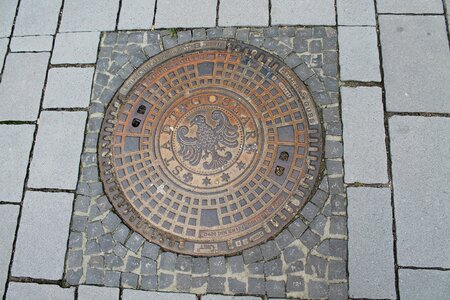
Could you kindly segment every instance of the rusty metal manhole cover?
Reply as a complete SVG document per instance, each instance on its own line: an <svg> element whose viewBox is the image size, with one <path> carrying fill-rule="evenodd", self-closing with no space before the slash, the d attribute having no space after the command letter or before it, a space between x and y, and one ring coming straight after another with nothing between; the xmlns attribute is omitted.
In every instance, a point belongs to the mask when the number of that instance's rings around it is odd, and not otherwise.
<svg viewBox="0 0 450 300"><path fill-rule="evenodd" d="M196 42L175 47L152 58L132 74L122 86L108 106L102 126L99 144L99 160L102 179L106 193L123 221L150 241L160 244L163 248L181 253L206 256L232 254L264 241L278 233L295 215L306 201L315 183L319 170L322 147L320 122L311 96L304 85L292 71L275 57L260 49L233 41L216 40Z"/></svg>

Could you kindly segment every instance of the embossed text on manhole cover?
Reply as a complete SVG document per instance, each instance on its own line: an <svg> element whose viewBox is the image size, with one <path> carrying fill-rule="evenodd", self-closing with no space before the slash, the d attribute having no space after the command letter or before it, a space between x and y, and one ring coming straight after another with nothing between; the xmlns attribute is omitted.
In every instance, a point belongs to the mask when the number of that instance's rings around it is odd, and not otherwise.
<svg viewBox="0 0 450 300"><path fill-rule="evenodd" d="M217 40L194 42L170 49L152 58L133 73L116 94L108 106L102 126L99 143L99 163L106 194L125 223L151 241L159 244L165 249L192 255L230 255L264 241L277 234L295 215L308 199L319 172L322 147L320 122L311 95L292 70L275 57L260 49L233 41Z"/></svg>

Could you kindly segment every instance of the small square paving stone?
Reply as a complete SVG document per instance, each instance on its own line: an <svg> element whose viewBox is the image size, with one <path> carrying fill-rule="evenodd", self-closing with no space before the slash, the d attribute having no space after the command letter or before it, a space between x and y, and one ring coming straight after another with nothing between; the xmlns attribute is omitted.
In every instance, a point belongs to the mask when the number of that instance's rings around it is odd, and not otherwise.
<svg viewBox="0 0 450 300"><path fill-rule="evenodd" d="M377 0L378 13L435 13L439 14L443 13L443 4L441 0L388 0Z"/></svg>
<svg viewBox="0 0 450 300"><path fill-rule="evenodd" d="M341 90L344 148L345 168L345 183L388 183L387 166L387 160L385 140L384 113L382 99L382 90L378 87L360 87L356 88L342 87Z"/></svg>
<svg viewBox="0 0 450 300"><path fill-rule="evenodd" d="M341 80L368 81L381 81L379 58L377 42L377 35L375 27L344 27L340 26L338 30L338 36L340 49L339 53L340 63L340 68Z"/></svg>
<svg viewBox="0 0 450 300"><path fill-rule="evenodd" d="M53 36L47 35L40 36L36 36L14 37L12 38L10 47L12 52L18 52L23 51L21 52L32 51L51 51L53 46Z"/></svg>
<svg viewBox="0 0 450 300"><path fill-rule="evenodd" d="M369 25L374 26L376 25L375 14L375 7L374 0L337 0L337 5L338 25Z"/></svg>
<svg viewBox="0 0 450 300"><path fill-rule="evenodd" d="M36 120L38 113L42 91L46 74L49 57L49 53L14 53L7 56L6 63L2 77L2 81L0 85L0 105L2 109L0 111L0 120L19 120L32 121Z"/></svg>
<svg viewBox="0 0 450 300"><path fill-rule="evenodd" d="M399 269L399 287L401 299L415 300L432 299L448 299L450 292L450 271L428 270Z"/></svg>
<svg viewBox="0 0 450 300"><path fill-rule="evenodd" d="M155 0L122 0L121 4L119 20L118 25L118 30L129 29L148 29L151 27L154 15L155 4Z"/></svg>
<svg viewBox="0 0 450 300"><path fill-rule="evenodd" d="M348 245L349 293L350 297L359 298L381 298L392 299L396 298L393 248L391 194L390 189L384 188L348 188L348 224L349 238Z"/></svg>
<svg viewBox="0 0 450 300"><path fill-rule="evenodd" d="M53 64L66 64L89 63L95 63L97 58L97 50L99 41L100 33L96 32L82 32L78 33L61 33L56 35L55 44L51 62Z"/></svg>
<svg viewBox="0 0 450 300"><path fill-rule="evenodd" d="M272 0L271 16L272 24L275 25L335 25L335 7L334 0Z"/></svg>
<svg viewBox="0 0 450 300"><path fill-rule="evenodd" d="M385 86L386 92L386 106L388 111L413 112L450 112L450 90L448 86L450 79L450 64L447 33L444 16L400 16L386 15L379 17Z"/></svg>
<svg viewBox="0 0 450 300"><path fill-rule="evenodd" d="M450 203L449 199L450 189L450 119L434 117L404 117L396 116L389 119L389 125L394 193L397 245L398 264L405 266L450 268L450 252L448 248L450 244L450 236L449 232L450 224Z"/></svg>
<svg viewBox="0 0 450 300"><path fill-rule="evenodd" d="M35 125L0 125L0 138L1 142L0 147L0 160L2 163L2 171L0 174L0 201L11 202L20 202L22 198L23 188L25 177L26 175L30 152L33 140L33 136L35 129Z"/></svg>
<svg viewBox="0 0 450 300"><path fill-rule="evenodd" d="M156 27L161 28L172 28L181 27L185 28L196 27L214 27L216 19L216 10L217 0L192 0L188 1L182 0L159 0L157 4L156 17Z"/></svg>
<svg viewBox="0 0 450 300"><path fill-rule="evenodd" d="M26 283L18 282L10 282L8 286L8 290L6 295L6 299L9 300L27 299L40 300L58 299L59 300L73 300L75 296L75 288L61 288L60 286L47 284ZM51 295L51 298L48 296Z"/></svg>
<svg viewBox="0 0 450 300"><path fill-rule="evenodd" d="M86 112L45 111L41 113L32 162L31 161L30 172L28 183L28 187L43 188L75 189L78 179L79 165L86 119Z"/></svg>
<svg viewBox="0 0 450 300"><path fill-rule="evenodd" d="M12 276L57 280L62 278L64 266L64 260L66 253L66 249L69 232L69 225L72 211L73 195L66 193L26 192L25 196L16 244L12 272Z"/></svg>
<svg viewBox="0 0 450 300"><path fill-rule="evenodd" d="M0 205L0 217L2 221L2 225L0 227L0 288L0 297L4 296L2 290L6 283L8 276L10 261L13 245L16 230L18 214L19 214L19 205Z"/></svg>
<svg viewBox="0 0 450 300"><path fill-rule="evenodd" d="M86 107L89 105L91 92L92 81L94 72L94 68L53 68L49 70L43 105L44 108L63 108Z"/></svg>
<svg viewBox="0 0 450 300"><path fill-rule="evenodd" d="M119 7L119 0L98 0L94 1L88 0L65 0L61 24L59 30L61 32L88 31L106 31L115 29L117 15Z"/></svg>
<svg viewBox="0 0 450 300"><path fill-rule="evenodd" d="M96 286L81 285L78 289L78 300L118 300L119 298L119 289L117 288L100 287Z"/></svg>
<svg viewBox="0 0 450 300"><path fill-rule="evenodd" d="M268 0L221 0L219 7L219 26L267 26L269 21L269 11Z"/></svg>
<svg viewBox="0 0 450 300"><path fill-rule="evenodd" d="M158 300L175 300L173 299L182 300L197 300L197 296L195 294L179 293L151 292L153 291L143 291L127 289L123 289L122 300L147 300L151 299Z"/></svg>
<svg viewBox="0 0 450 300"><path fill-rule="evenodd" d="M0 38L0 73L3 68L3 64L5 56L6 55L8 46L9 40L8 38Z"/></svg>
<svg viewBox="0 0 450 300"><path fill-rule="evenodd" d="M22 0L19 7L18 14L15 21L15 26L13 34L14 36L35 35L42 35L55 34L59 15L62 4L62 0L43 0L39 1L29 0Z"/></svg>
<svg viewBox="0 0 450 300"><path fill-rule="evenodd" d="M16 9L19 1L17 0L9 0L5 1L2 1L2 8L0 11L0 37L8 37L10 36L12 27L16 13Z"/></svg>

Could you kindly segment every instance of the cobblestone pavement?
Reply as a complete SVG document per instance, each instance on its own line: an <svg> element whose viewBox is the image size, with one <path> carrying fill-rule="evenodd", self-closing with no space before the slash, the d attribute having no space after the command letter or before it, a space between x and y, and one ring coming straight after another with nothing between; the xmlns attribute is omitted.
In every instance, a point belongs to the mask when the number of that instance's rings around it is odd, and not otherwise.
<svg viewBox="0 0 450 300"><path fill-rule="evenodd" d="M450 103L449 0L171 0L42 0L9 0L0 2L0 158L2 169L0 177L0 296L4 299L50 299L94 299L242 299L447 299L450 294L450 201ZM167 252L128 228L115 213L105 195L98 174L96 145L105 107L125 79L146 60L162 51L191 40L233 38L266 50L282 59L305 83L313 95L323 122L325 147L322 172L316 191L293 222L273 239L234 256L194 257ZM169 28L179 28L175 37Z"/></svg>

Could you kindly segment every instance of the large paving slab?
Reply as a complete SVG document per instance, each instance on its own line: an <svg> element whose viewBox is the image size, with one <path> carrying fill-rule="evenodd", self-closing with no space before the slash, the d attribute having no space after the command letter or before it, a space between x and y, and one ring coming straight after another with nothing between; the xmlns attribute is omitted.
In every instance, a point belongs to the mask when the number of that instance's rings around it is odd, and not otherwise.
<svg viewBox="0 0 450 300"><path fill-rule="evenodd" d="M28 191L25 196L14 255L12 270L12 275L19 277L27 277L54 280L61 280L63 273L64 265L73 200L74 196L68 193L54 193L38 192Z"/></svg>
<svg viewBox="0 0 450 300"><path fill-rule="evenodd" d="M387 159L385 139L384 114L382 99L382 90L378 87L359 87L357 88L341 87L343 129L345 170L345 182L350 183L388 183L387 166Z"/></svg>
<svg viewBox="0 0 450 300"><path fill-rule="evenodd" d="M149 299L168 300L172 300L176 298L178 300L196 300L197 298L196 294L176 293L153 292L149 291L141 291L137 290L125 289L123 292L122 296L122 300L145 300Z"/></svg>
<svg viewBox="0 0 450 300"><path fill-rule="evenodd" d="M59 30L61 32L90 31L103 31L114 30L116 25L116 20L119 7L119 0L97 0L93 1L89 0L65 0L61 24Z"/></svg>
<svg viewBox="0 0 450 300"><path fill-rule="evenodd" d="M97 58L97 52L100 34L97 32L81 32L79 33L63 33L57 34L51 61L52 64L62 64L95 63Z"/></svg>
<svg viewBox="0 0 450 300"><path fill-rule="evenodd" d="M83 140L86 118L86 112L43 111L40 116L39 125L33 156L30 168L30 173L28 183L28 187L41 188L75 189L78 178L79 163Z"/></svg>
<svg viewBox="0 0 450 300"><path fill-rule="evenodd" d="M219 12L219 26L267 26L269 22L269 11L268 0L260 1L262 0L224 0L220 1Z"/></svg>
<svg viewBox="0 0 450 300"><path fill-rule="evenodd" d="M0 291L0 297L3 297L5 289L10 264L10 260L11 256L16 229L18 216L20 207L17 205L0 205L0 218L2 221L0 228Z"/></svg>
<svg viewBox="0 0 450 300"><path fill-rule="evenodd" d="M10 282L8 288L6 299L9 300L27 299L40 300L73 300L75 296L75 292L74 288L61 288L60 286L47 284L26 283L16 282Z"/></svg>
<svg viewBox="0 0 450 300"><path fill-rule="evenodd" d="M44 108L62 108L85 107L89 105L94 68L90 67L88 68L53 68L49 70L43 105Z"/></svg>
<svg viewBox="0 0 450 300"><path fill-rule="evenodd" d="M10 47L12 52L16 52L23 51L21 52L32 51L51 51L53 46L53 41L54 37L49 35L42 35L40 36L34 36L14 37L12 38Z"/></svg>
<svg viewBox="0 0 450 300"><path fill-rule="evenodd" d="M335 7L334 0L272 0L271 3L272 7L271 12L272 25L335 25Z"/></svg>
<svg viewBox="0 0 450 300"><path fill-rule="evenodd" d="M247 296L227 296L219 295L209 294L207 295L201 296L201 300L259 300L263 299L261 297ZM269 298L272 300L277 300L274 298Z"/></svg>
<svg viewBox="0 0 450 300"><path fill-rule="evenodd" d="M396 299L394 265L391 200L391 193L390 189L384 188L348 188L348 225L349 237L348 244L349 250L348 254L349 286L349 296L353 298Z"/></svg>
<svg viewBox="0 0 450 300"><path fill-rule="evenodd" d="M0 74L3 67L3 64L5 56L6 55L8 46L9 40L8 38L0 38Z"/></svg>
<svg viewBox="0 0 450 300"><path fill-rule="evenodd" d="M93 286L81 285L78 289L78 300L119 300L119 298L120 290L117 288L113 288Z"/></svg>
<svg viewBox="0 0 450 300"><path fill-rule="evenodd" d="M6 63L0 86L0 105L2 109L0 111L0 120L15 120L32 121L36 120L38 114L43 87L46 74L49 57L49 53L12 53L7 56Z"/></svg>
<svg viewBox="0 0 450 300"><path fill-rule="evenodd" d="M426 117L411 117L395 116L389 119L389 125L395 209L398 265L403 266L428 267L439 267L450 268L450 236L449 232L450 224L450 203L449 199L450 189L450 118Z"/></svg>
<svg viewBox="0 0 450 300"><path fill-rule="evenodd" d="M415 300L425 300L448 299L450 295L450 271L424 270L400 269L399 272L399 284L400 296L402 299Z"/></svg>
<svg viewBox="0 0 450 300"><path fill-rule="evenodd" d="M0 201L11 202L21 202L25 177L26 175L29 157L33 141L33 137L35 126L33 125L0 125L0 159L2 166L0 174Z"/></svg>
<svg viewBox="0 0 450 300"><path fill-rule="evenodd" d="M151 27L154 15L155 4L156 0L122 0L121 4L119 20L118 25L118 30L127 29L148 29Z"/></svg>
<svg viewBox="0 0 450 300"><path fill-rule="evenodd" d="M375 9L374 0L337 0L337 7L338 25L369 25L374 26L376 25L375 14Z"/></svg>
<svg viewBox="0 0 450 300"><path fill-rule="evenodd" d="M438 13L438 14L443 12L443 2L440 0L377 0L377 8L379 13L432 13Z"/></svg>
<svg viewBox="0 0 450 300"><path fill-rule="evenodd" d="M158 0L157 6L155 24L156 27L161 28L186 27L186 28L193 27L214 27L216 20L216 12L217 0L192 0L188 1L180 0Z"/></svg>
<svg viewBox="0 0 450 300"><path fill-rule="evenodd" d="M443 16L401 16L388 15L379 17L385 86L386 92L386 105L388 111L405 112L450 112L450 90L448 86L450 79L450 55L445 20Z"/></svg>
<svg viewBox="0 0 450 300"><path fill-rule="evenodd" d="M11 35L11 31L14 20L15 15L16 13L16 9L19 1L17 0L4 0L1 2L0 17L0 37L8 37Z"/></svg>
<svg viewBox="0 0 450 300"><path fill-rule="evenodd" d="M375 27L346 27L340 26L338 30L339 48L339 57L341 80L348 81L381 81L379 57L377 42L377 35Z"/></svg>
<svg viewBox="0 0 450 300"><path fill-rule="evenodd" d="M62 3L62 0L42 0L38 1L32 0L21 0L17 17L15 23L14 36L33 35L44 35L55 34L59 15Z"/></svg>

